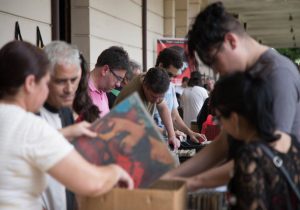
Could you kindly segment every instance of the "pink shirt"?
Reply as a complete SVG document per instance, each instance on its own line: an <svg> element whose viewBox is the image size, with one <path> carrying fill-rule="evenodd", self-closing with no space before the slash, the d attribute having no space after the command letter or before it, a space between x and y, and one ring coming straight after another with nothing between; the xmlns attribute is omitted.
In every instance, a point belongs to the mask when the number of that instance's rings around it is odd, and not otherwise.
<svg viewBox="0 0 300 210"><path fill-rule="evenodd" d="M97 89L94 84L92 80L90 79L89 78L88 84L89 90L89 94L93 102L98 108L100 111L100 117L102 117L104 116L110 111L109 106L108 100L107 96L105 92Z"/></svg>

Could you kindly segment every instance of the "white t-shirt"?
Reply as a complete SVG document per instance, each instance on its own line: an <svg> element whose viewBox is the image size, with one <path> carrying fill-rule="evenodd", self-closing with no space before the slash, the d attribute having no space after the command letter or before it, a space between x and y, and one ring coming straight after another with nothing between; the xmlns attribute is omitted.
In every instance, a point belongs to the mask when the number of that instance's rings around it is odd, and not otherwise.
<svg viewBox="0 0 300 210"><path fill-rule="evenodd" d="M202 107L205 100L208 96L207 90L204 88L199 86L195 86L193 87L189 87L185 88L181 97L181 105L183 108L183 119L186 125L190 126L191 128L191 123L192 121L196 121L197 117L198 114Z"/></svg>
<svg viewBox="0 0 300 210"><path fill-rule="evenodd" d="M40 196L46 187L46 172L60 161L73 150L73 146L56 130L49 125L42 119L32 113L27 112L19 106L4 104L0 104L0 191L0 209L23 209L38 210L42 209Z"/></svg>
<svg viewBox="0 0 300 210"><path fill-rule="evenodd" d="M42 194L42 198L41 196L43 208L47 210L66 210L67 208L66 194L66 190L65 186L49 175L47 175L47 181L48 185L46 189ZM50 111L44 107L43 106L40 110L40 116L47 121L49 125L50 125L57 130L62 128L62 124L61 119L58 112L52 112Z"/></svg>

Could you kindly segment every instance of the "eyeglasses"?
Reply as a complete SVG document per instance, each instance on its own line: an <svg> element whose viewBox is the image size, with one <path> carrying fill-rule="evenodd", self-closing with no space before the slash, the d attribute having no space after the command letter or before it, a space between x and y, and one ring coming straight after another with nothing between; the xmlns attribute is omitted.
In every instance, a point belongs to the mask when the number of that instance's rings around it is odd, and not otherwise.
<svg viewBox="0 0 300 210"><path fill-rule="evenodd" d="M212 56L208 56L208 53L206 53L201 56L201 61L202 59L203 63L210 67L211 67L215 64L216 58L222 47L223 43L224 42L222 42L218 44L216 48L216 50Z"/></svg>
<svg viewBox="0 0 300 210"><path fill-rule="evenodd" d="M172 74L174 73L168 72L168 76L171 78L173 78L177 76L177 75Z"/></svg>
<svg viewBox="0 0 300 210"><path fill-rule="evenodd" d="M109 68L110 71L117 80L118 82L122 82L124 79L124 78L118 75L112 70Z"/></svg>

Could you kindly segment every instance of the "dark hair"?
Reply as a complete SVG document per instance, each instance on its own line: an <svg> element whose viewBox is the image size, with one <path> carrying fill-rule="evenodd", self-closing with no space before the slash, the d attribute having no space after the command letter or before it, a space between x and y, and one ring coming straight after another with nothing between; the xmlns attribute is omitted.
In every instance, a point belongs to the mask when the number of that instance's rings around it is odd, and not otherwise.
<svg viewBox="0 0 300 210"><path fill-rule="evenodd" d="M181 57L183 61L184 62L188 62L188 56L186 50L182 47L175 45L168 48L171 49L172 49L178 52Z"/></svg>
<svg viewBox="0 0 300 210"><path fill-rule="evenodd" d="M184 82L188 82L189 80L189 78L187 77L183 77L182 80L182 84Z"/></svg>
<svg viewBox="0 0 300 210"><path fill-rule="evenodd" d="M112 69L123 69L127 71L130 67L129 66L129 57L127 52L121 47L115 46L113 46L103 51L99 56L97 60L96 67L100 67L106 65L107 65Z"/></svg>
<svg viewBox="0 0 300 210"><path fill-rule="evenodd" d="M207 7L201 12L197 16L194 23L189 31L187 36L188 40L188 45L189 55L193 57L195 50L204 64L209 65L207 62L207 55L211 50L212 48L216 47L221 44L224 40L226 33L231 32L242 35L242 34L246 34L243 27L237 19L233 15L228 13L221 2L217 2L212 4Z"/></svg>
<svg viewBox="0 0 300 210"><path fill-rule="evenodd" d="M197 71L193 71L191 74L191 76L188 82L188 86L191 87L198 86L202 86L202 77L201 73Z"/></svg>
<svg viewBox="0 0 300 210"><path fill-rule="evenodd" d="M155 93L159 94L164 93L168 90L170 83L170 79L166 70L162 68L158 67L153 67L148 70L144 78L143 82L146 86L148 88Z"/></svg>
<svg viewBox="0 0 300 210"><path fill-rule="evenodd" d="M30 75L34 75L37 82L46 75L48 71L49 61L46 55L42 50L27 42L16 41L12 41L3 46L0 51L0 100L8 95L15 95L20 87L24 84L26 77Z"/></svg>
<svg viewBox="0 0 300 210"><path fill-rule="evenodd" d="M179 69L181 68L183 64L183 60L181 56L176 50L168 48L164 48L159 54L156 61L156 65L154 66L158 67L160 63L162 63L162 67L166 69L172 65L176 68Z"/></svg>
<svg viewBox="0 0 300 210"><path fill-rule="evenodd" d="M213 110L218 110L224 118L228 118L232 112L235 112L242 116L253 126L254 126L260 138L265 141L270 142L275 141L278 137L274 135L275 128L275 124L273 114L273 97L269 83L263 79L251 76L249 73L245 73L237 72L223 77L217 82L211 95L210 105Z"/></svg>
<svg viewBox="0 0 300 210"><path fill-rule="evenodd" d="M80 54L81 66L81 72L82 70L81 78L79 83L78 88L76 91L75 96L73 103L73 108L76 113L81 116L82 119L88 121L88 122L92 122L98 118L100 112L97 106L94 105L89 95L88 90L88 74L89 76L88 66L82 54Z"/></svg>

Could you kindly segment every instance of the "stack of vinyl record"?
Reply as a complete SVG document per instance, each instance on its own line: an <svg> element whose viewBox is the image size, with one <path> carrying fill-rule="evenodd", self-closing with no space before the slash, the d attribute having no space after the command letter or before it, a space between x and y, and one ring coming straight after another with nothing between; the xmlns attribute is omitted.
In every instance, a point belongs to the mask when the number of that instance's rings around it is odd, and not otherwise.
<svg viewBox="0 0 300 210"><path fill-rule="evenodd" d="M227 206L225 200L225 192L220 192L212 190L201 190L201 191L190 193L189 192L188 199L188 210L226 210L227 208Z"/></svg>

